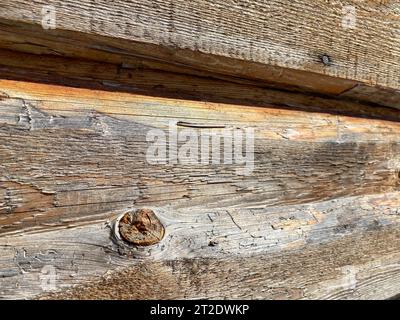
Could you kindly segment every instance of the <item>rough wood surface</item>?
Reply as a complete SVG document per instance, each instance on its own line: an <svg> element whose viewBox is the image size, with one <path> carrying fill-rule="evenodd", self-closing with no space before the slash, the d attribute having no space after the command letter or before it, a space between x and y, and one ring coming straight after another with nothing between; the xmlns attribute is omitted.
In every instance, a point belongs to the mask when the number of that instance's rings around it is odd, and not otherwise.
<svg viewBox="0 0 400 320"><path fill-rule="evenodd" d="M291 85L302 85L312 90L338 94L350 89L359 82L373 86L377 85L398 91L400 87L400 19L399 2L395 0L373 1L320 1L303 0L289 1L283 0L263 1L245 0L223 1L182 1L178 0L164 1L123 0L111 1L69 0L65 1L53 0L4 0L0 3L1 35L0 46L14 50L62 55L84 56L105 61L125 59L134 56L145 56L153 59L153 64L161 65L166 62L182 67L205 70L245 78L259 79ZM43 19L42 8L49 5L54 6L56 14L56 30L44 30L41 26ZM354 9L354 26L346 27L347 16L346 9L350 6Z"/></svg>
<svg viewBox="0 0 400 320"><path fill-rule="evenodd" d="M332 96L312 93L306 90L284 87L263 82L212 73L196 71L187 68L155 65L152 61L145 58L130 58L130 63L106 62L48 55L31 54L0 49L0 77L16 80L29 80L43 83L58 84L86 88L137 93L144 95L225 103L261 106L271 106L309 111L326 112L337 114L378 118L395 120L399 119L398 111L386 108L400 108L400 94L386 89L357 85L341 94ZM326 90L333 92L338 82L331 79L329 83L315 79ZM293 83L302 84L306 79L293 77Z"/></svg>
<svg viewBox="0 0 400 320"><path fill-rule="evenodd" d="M383 109L379 118L359 118L327 113L280 109L260 99L259 106L252 105L189 100L34 83L0 80L0 125L0 297L5 298L252 298L280 299L389 298L399 293L399 217L400 123L392 111ZM221 129L255 127L255 169L249 176L237 175L237 165L151 165L146 162L146 133L151 129L167 129L170 121L201 130L206 127L210 135ZM165 227L165 235L160 242L150 247L134 248L114 238L113 222L130 209L151 207ZM50 265L57 272L56 293L50 294L42 288L43 269ZM326 99L312 101L316 106ZM387 110L391 121L384 119Z"/></svg>
<svg viewBox="0 0 400 320"><path fill-rule="evenodd" d="M304 205L283 206L259 209L245 209L173 210L165 208L154 209L166 226L166 234L163 241L149 249L133 250L120 245L110 239L110 227L104 222L78 227L22 236L4 237L0 239L2 279L0 292L3 298L28 298L39 295L43 298L109 298L136 299L199 298L330 299L386 299L399 293L400 246L398 203L399 193L349 198ZM57 293L44 292L41 285L42 268L47 265L53 265L57 271ZM67 290L71 285L78 285L73 290Z"/></svg>

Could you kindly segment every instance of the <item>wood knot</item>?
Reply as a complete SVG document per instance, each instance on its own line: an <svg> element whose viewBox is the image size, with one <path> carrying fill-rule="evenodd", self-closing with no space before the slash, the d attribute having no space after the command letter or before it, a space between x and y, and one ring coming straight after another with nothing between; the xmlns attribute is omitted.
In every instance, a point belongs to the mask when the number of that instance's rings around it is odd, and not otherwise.
<svg viewBox="0 0 400 320"><path fill-rule="evenodd" d="M153 211L149 209L139 209L133 212L128 212L120 219L118 227L121 237L126 241L132 244L139 246L149 246L157 243L161 241L164 236L165 231L164 227Z"/></svg>

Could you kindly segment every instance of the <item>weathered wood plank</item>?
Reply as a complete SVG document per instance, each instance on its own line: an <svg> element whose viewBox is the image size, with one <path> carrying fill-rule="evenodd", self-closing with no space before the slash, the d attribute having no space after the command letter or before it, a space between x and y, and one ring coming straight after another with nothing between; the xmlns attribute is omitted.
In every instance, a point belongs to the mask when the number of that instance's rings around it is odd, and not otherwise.
<svg viewBox="0 0 400 320"><path fill-rule="evenodd" d="M400 263L398 222L400 122L384 120L387 109L379 108L381 116L369 119L327 113L280 109L260 99L260 106L158 97L125 92L115 92L4 80L0 80L0 252L0 297L5 298L62 297L69 298L253 298L280 299L388 298L400 293L397 277ZM208 136L229 129L254 127L254 170L247 176L237 172L243 165L215 164L211 165L149 164L145 155L149 145L146 136L151 129L168 130L170 123L181 123L179 130L189 127ZM130 209L151 206L165 227L165 236L161 242L151 247L139 249L114 239L112 224L116 217ZM43 284L49 265L56 273L57 296L48 296ZM333 104L342 102L320 98L312 102L317 106L327 101ZM396 113L389 111L390 118L395 121ZM343 101L354 109L358 104Z"/></svg>
<svg viewBox="0 0 400 320"><path fill-rule="evenodd" d="M0 20L0 47L20 52L51 56L65 56L101 62L114 63L120 66L139 69L144 67L146 68L183 74L198 75L220 79L228 76L233 81L239 82L251 81L263 86L286 88L292 90L304 90L326 94L341 94L359 84L355 81L335 78L324 75L298 70L282 68L248 61L190 52L190 58L184 59L180 58L182 54L177 55L175 49L160 46L104 37L96 37L60 30L53 30L44 34L42 27L33 25ZM150 57L149 53L160 53Z"/></svg>
<svg viewBox="0 0 400 320"><path fill-rule="evenodd" d="M282 1L149 1L3 0L0 9L0 298L145 298L384 299L399 296L400 241L399 221L400 163L400 67L400 7L398 1ZM183 163L184 151L175 163L169 151L182 148L187 137L172 139L172 132L195 136L199 154L194 163ZM125 215L122 236L118 232L122 215L138 208L151 208L156 216L135 222ZM223 134L254 132L240 143L249 149L232 152L232 140L220 141ZM48 13L55 8L55 29L45 29ZM132 231L144 246L134 246L123 239ZM160 133L169 139L155 143L149 133L159 137ZM207 144L218 140L219 144L210 148L219 153L216 159ZM222 157L228 154L239 157L239 163ZM148 152L157 145L162 158Z"/></svg>
<svg viewBox="0 0 400 320"><path fill-rule="evenodd" d="M176 207L206 206L211 207L239 205L249 207L308 202L358 194L367 194L397 190L398 183L399 123L380 120L359 119L342 116L294 111L219 104L215 109L211 103L149 97L125 93L114 93L8 81L0 81L1 90L5 96L1 102L0 118L3 124L0 128L2 165L2 187L8 195L1 211L9 213L3 217L1 232L10 232L27 228L40 228L43 222L64 225L64 219L72 219L73 215L81 220L90 220L90 215L102 214L117 206L123 207L130 203L161 205L166 202ZM147 132L153 129L169 130L170 121L210 127L244 128L250 126L255 129L254 158L254 171L244 178L236 172L245 165L201 165L149 165L145 154L150 144L146 139ZM225 129L192 129L209 137ZM32 208L32 197L40 206Z"/></svg>
<svg viewBox="0 0 400 320"><path fill-rule="evenodd" d="M198 100L223 103L262 106L271 106L309 111L326 112L338 114L378 118L390 120L399 120L398 112L383 107L400 108L400 93L366 86L357 86L336 97L331 97L313 94L309 92L289 91L281 87L277 88L265 87L265 83L214 74L210 74L198 72L192 74L184 68L174 68L162 71L155 69L161 66L148 65L146 60L141 59L133 60L130 65L68 58L51 55L37 55L5 50L0 49L0 77L23 81L27 79L38 82L96 89L137 93L147 95L183 99ZM319 81L326 88L331 88L329 84ZM297 79L301 84L305 79ZM28 66L25 61L30 61Z"/></svg>
<svg viewBox="0 0 400 320"><path fill-rule="evenodd" d="M285 1L203 1L144 1L124 0L112 1L47 1L5 0L0 4L3 33L1 37L3 47L27 51L65 54L66 50L78 56L87 55L95 50L94 58L108 53L112 56L130 55L150 57L160 62L167 62L192 68L249 78L281 82L290 85L302 83L306 87L326 92L330 79L316 76L323 75L350 80L350 82L342 81L340 85L331 83L332 91L338 94L354 86L357 82L399 90L400 65L399 4L397 0L374 1L313 1L307 0ZM43 6L54 6L56 17L56 30L43 30L41 26L44 16L42 12ZM76 44L83 40L87 44L82 47ZM313 72L314 76L301 73Z"/></svg>
<svg viewBox="0 0 400 320"><path fill-rule="evenodd" d="M2 272L0 296L4 298L29 298L41 295L60 298L121 298L125 299L208 298L318 299L359 298L385 299L395 295L399 290L400 255L398 249L400 244L398 203L399 193L354 197L309 204L253 209L194 209L172 210L168 208L154 208L155 212L166 228L164 239L158 244L142 249L134 248L112 239L112 225L99 222L77 228L61 229L22 236L0 237L0 265ZM60 292L53 295L44 287L43 270L45 266L52 266L56 274L55 288ZM111 223L122 210L114 210ZM77 289L66 290L74 285L78 285Z"/></svg>

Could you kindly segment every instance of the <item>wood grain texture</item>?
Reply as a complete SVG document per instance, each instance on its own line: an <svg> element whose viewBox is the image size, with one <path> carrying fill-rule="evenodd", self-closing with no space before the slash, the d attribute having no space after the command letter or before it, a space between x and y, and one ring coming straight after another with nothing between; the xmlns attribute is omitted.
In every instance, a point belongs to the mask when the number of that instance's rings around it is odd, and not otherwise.
<svg viewBox="0 0 400 320"><path fill-rule="evenodd" d="M360 118L328 113L281 109L261 99L259 106L150 96L126 92L116 92L5 80L0 80L0 261L0 298L197 298L334 299L387 299L399 292L399 174L400 123L391 112L391 121L384 119L385 108L379 118ZM167 130L170 122L189 125L198 132L207 126L206 134L214 134L223 128L255 127L255 169L249 176L237 175L238 164L186 165L182 164L152 165L146 162L146 133L152 129ZM165 234L160 243L141 249L115 239L113 224L119 216L131 209L151 207L165 227ZM43 289L43 269L49 265L56 270L56 294ZM326 99L312 101L316 106Z"/></svg>
<svg viewBox="0 0 400 320"><path fill-rule="evenodd" d="M371 102L377 105L385 106L394 108L399 109L400 107L400 98L398 90L392 90L384 89L377 87L373 87L362 85L358 85L353 88L345 92L340 95L341 98L348 97L352 99L358 99L358 100Z"/></svg>
<svg viewBox="0 0 400 320"><path fill-rule="evenodd" d="M111 227L103 221L76 228L63 229L21 236L1 237L0 242L2 279L1 298L16 298L135 299L207 298L307 299L385 299L396 295L399 289L399 236L398 192L379 195L354 197L311 204L286 206L258 209L247 209L171 210L159 207L154 210L166 227L166 235L159 244L143 249L133 248L117 242L110 237ZM46 292L42 286L43 268L50 265L56 269L56 292Z"/></svg>
<svg viewBox="0 0 400 320"><path fill-rule="evenodd" d="M316 75L324 75L399 90L400 67L399 4L397 0L373 1L316 1L306 0L286 1L282 0L266 1L233 0L229 1L142 1L128 0L106 1L72 0L64 1L54 0L50 1L4 0L0 4L3 33L3 46L63 55L66 49L80 55L88 49L97 50L98 54L140 55L185 66L232 74L238 77L280 79L287 84L307 79L309 87L318 86L319 78L315 81L301 72L312 72ZM52 5L56 8L57 29L32 32L33 25L40 26L43 19L42 7ZM343 10L347 6L354 6L356 16L355 28L343 28L342 23L346 16ZM76 39L91 39L89 47L74 47ZM48 45L45 41L54 41L55 37L63 39L63 43ZM25 37L23 42L18 35L33 32L33 38ZM346 82L342 81L342 89L346 88ZM286 70L299 70L297 74ZM351 82L347 82L347 88L351 88ZM273 66L266 69L262 65ZM247 65L238 62L247 61ZM22 24L29 23L30 27Z"/></svg>
<svg viewBox="0 0 400 320"><path fill-rule="evenodd" d="M107 37L97 36L56 29L44 33L41 26L0 19L0 47L14 51L56 57L70 57L100 62L113 63L126 68L145 68L183 74L198 75L210 78L224 79L229 76L230 81L256 83L263 86L284 88L292 90L316 92L326 94L338 95L356 86L359 82L299 70L283 68L254 62L183 50L151 44Z"/></svg>
<svg viewBox="0 0 400 320"><path fill-rule="evenodd" d="M386 90L364 86L358 86L341 95L335 97L311 94L310 92L289 91L281 87L265 87L265 84L232 77L211 75L206 73L184 74L187 69L157 70L157 66L148 66L139 58L135 64L128 65L62 57L51 55L38 55L0 49L0 77L16 80L28 80L44 83L56 84L101 90L137 93L142 95L195 100L240 105L251 105L262 107L267 105L272 107L302 110L312 112L323 112L353 116L395 120L399 119L398 111L386 107L400 108L400 96ZM28 66L25 61L30 61Z"/></svg>
<svg viewBox="0 0 400 320"><path fill-rule="evenodd" d="M190 73L186 68L173 68L161 70L159 65L148 64L148 60L131 58L131 64L111 63L62 57L53 55L38 55L0 49L0 77L16 80L27 80L38 82L112 91L130 92L144 95L215 102L222 103L262 106L271 106L308 111L327 112L337 114L377 118L392 120L399 120L398 111L389 109L400 108L400 93L384 89L358 85L340 95L332 96L312 93L305 90L289 90L283 86L272 87L260 82L202 72ZM323 81L319 81L322 87L333 88ZM295 81L302 82L301 78Z"/></svg>

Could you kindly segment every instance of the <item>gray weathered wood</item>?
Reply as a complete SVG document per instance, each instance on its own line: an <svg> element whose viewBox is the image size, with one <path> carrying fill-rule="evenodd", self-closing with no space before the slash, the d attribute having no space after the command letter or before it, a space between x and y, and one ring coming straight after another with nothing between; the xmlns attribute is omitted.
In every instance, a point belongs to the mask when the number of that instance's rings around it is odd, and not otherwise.
<svg viewBox="0 0 400 320"><path fill-rule="evenodd" d="M264 102L264 107L189 100L4 80L0 80L0 200L0 297L5 298L256 298L324 299L389 298L400 292L398 277L399 264L399 172L400 122L384 120L386 109L375 108L383 113L377 118L359 118L333 114L280 109ZM167 129L170 121L182 123L198 131L205 127L213 134L225 127L238 128L255 127L255 169L250 176L237 175L237 165L149 165L144 156L147 148L146 133L151 129ZM165 237L160 243L140 250L114 240L112 221L131 208L152 207L166 228ZM57 275L55 296L42 288L45 266L53 266ZM358 105L343 101L354 109ZM393 121L397 115L388 110Z"/></svg>
<svg viewBox="0 0 400 320"><path fill-rule="evenodd" d="M399 289L400 254L398 248L400 244L398 203L399 193L344 198L305 205L294 205L255 209L191 209L153 208L166 227L166 235L159 244L143 249L135 249L114 241L110 237L113 221L119 212L114 210L110 223L98 222L76 228L64 228L21 236L1 237L0 241L2 278L0 294L2 298L30 298L40 296L50 298L114 298L133 299L197 298L330 299L384 299L395 295ZM56 293L48 292L43 285L43 268L50 265L56 269ZM78 285L75 289L67 290L73 285Z"/></svg>
<svg viewBox="0 0 400 320"><path fill-rule="evenodd" d="M1 47L21 51L83 57L105 61L117 61L129 63L129 57L147 57L152 59L151 65L166 68L165 63L190 69L205 70L220 74L228 74L237 77L256 79L283 85L298 86L320 92L338 94L350 90L360 82L367 85L377 85L398 91L400 87L400 61L399 2L394 0L376 1L313 1L309 0L239 1L139 1L131 0L105 1L73 0L63 1L55 0L49 1L5 0L0 3L0 43ZM49 5L54 6L56 13L56 30L44 30L41 25L43 20L42 8ZM355 24L347 27L345 9L351 5L355 11Z"/></svg>

